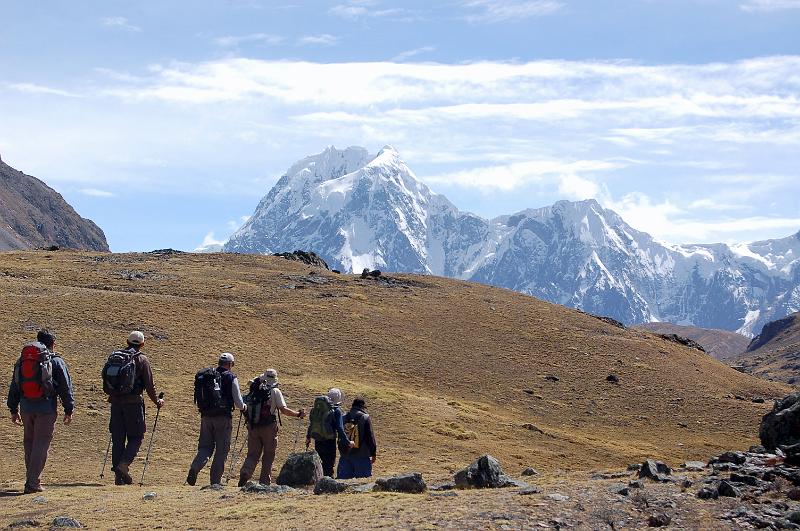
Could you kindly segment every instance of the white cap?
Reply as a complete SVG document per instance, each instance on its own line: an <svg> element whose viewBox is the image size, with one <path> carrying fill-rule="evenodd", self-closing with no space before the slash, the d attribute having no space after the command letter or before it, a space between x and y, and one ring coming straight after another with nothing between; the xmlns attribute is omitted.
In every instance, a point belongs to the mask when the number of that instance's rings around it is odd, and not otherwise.
<svg viewBox="0 0 800 531"><path fill-rule="evenodd" d="M340 405L342 400L342 393L340 389L336 388L332 388L328 390L327 397L336 405Z"/></svg>
<svg viewBox="0 0 800 531"><path fill-rule="evenodd" d="M219 363L234 363L234 358L233 354L227 352L225 353L220 354L219 359Z"/></svg>
<svg viewBox="0 0 800 531"><path fill-rule="evenodd" d="M265 379L270 380L277 380L277 371L272 368L268 368L264 373L264 375Z"/></svg>
<svg viewBox="0 0 800 531"><path fill-rule="evenodd" d="M128 337L128 343L132 345L139 346L143 345L145 341L144 334L140 331L132 331Z"/></svg>

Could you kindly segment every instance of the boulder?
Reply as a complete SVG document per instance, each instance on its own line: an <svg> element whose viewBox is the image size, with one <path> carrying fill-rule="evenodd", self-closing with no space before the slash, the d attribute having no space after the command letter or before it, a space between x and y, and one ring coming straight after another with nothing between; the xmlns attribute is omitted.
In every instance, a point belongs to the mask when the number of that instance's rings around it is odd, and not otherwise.
<svg viewBox="0 0 800 531"><path fill-rule="evenodd" d="M721 481L717 489L719 496L736 498L740 497L741 493L738 488L734 487L730 482L726 481Z"/></svg>
<svg viewBox="0 0 800 531"><path fill-rule="evenodd" d="M709 486L705 486L700 489L697 493L697 497L700 499L707 500L716 499L719 497L719 493L717 489Z"/></svg>
<svg viewBox="0 0 800 531"><path fill-rule="evenodd" d="M671 481L670 475L672 471L669 466L662 462L649 459L642 463L638 476L641 479L650 479L659 482L667 482Z"/></svg>
<svg viewBox="0 0 800 531"><path fill-rule="evenodd" d="M531 467L528 467L523 470L521 474L523 476L535 476L539 474L537 470Z"/></svg>
<svg viewBox="0 0 800 531"><path fill-rule="evenodd" d="M262 494L285 494L293 491L293 488L283 485L267 485L256 482L250 482L240 489L244 492Z"/></svg>
<svg viewBox="0 0 800 531"><path fill-rule="evenodd" d="M782 446L781 449L785 455L785 463L792 466L800 466L800 444L797 444L789 446Z"/></svg>
<svg viewBox="0 0 800 531"><path fill-rule="evenodd" d="M615 384L619 384L619 378L617 375L613 374L609 374L606 379L607 382Z"/></svg>
<svg viewBox="0 0 800 531"><path fill-rule="evenodd" d="M668 514L661 512L653 514L649 517L648 522L648 527L663 527L668 526L671 522L671 518Z"/></svg>
<svg viewBox="0 0 800 531"><path fill-rule="evenodd" d="M762 445L768 450L774 450L780 446L789 446L800 443L800 392L788 396L781 400L776 401L772 411L763 417L760 426L759 435Z"/></svg>
<svg viewBox="0 0 800 531"><path fill-rule="evenodd" d="M483 456L466 468L456 473L454 479L457 488L463 489L474 488L502 488L516 485L503 472L499 462L489 454Z"/></svg>
<svg viewBox="0 0 800 531"><path fill-rule="evenodd" d="M688 461L683 463L682 468L688 471L703 471L707 466L705 462L699 461Z"/></svg>
<svg viewBox="0 0 800 531"><path fill-rule="evenodd" d="M410 473L386 478L381 478L376 480L375 485L375 490L381 491L396 492L414 494L419 494L423 493L428 489L421 473Z"/></svg>
<svg viewBox="0 0 800 531"><path fill-rule="evenodd" d="M342 482L338 482L331 477L325 476L317 482L314 488L314 495L333 494L338 494L343 492L348 489L348 485Z"/></svg>
<svg viewBox="0 0 800 531"><path fill-rule="evenodd" d="M68 517L64 516L60 516L53 519L52 527L57 528L82 528L84 527L78 520Z"/></svg>
<svg viewBox="0 0 800 531"><path fill-rule="evenodd" d="M279 485L289 486L297 488L315 485L324 475L320 458L315 451L290 454L282 468L276 482Z"/></svg>
<svg viewBox="0 0 800 531"><path fill-rule="evenodd" d="M292 253L287 252L281 253L276 253L272 256L281 257L293 261L297 261L304 264L325 269L329 269L329 267L325 260L315 253L313 252L308 252L301 250L297 250Z"/></svg>

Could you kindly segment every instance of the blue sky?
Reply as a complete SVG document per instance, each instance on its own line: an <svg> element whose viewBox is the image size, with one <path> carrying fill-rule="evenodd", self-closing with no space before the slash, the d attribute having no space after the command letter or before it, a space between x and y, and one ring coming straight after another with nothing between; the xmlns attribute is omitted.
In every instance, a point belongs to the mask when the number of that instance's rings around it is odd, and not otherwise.
<svg viewBox="0 0 800 531"><path fill-rule="evenodd" d="M498 0L290 2L252 0L147 2L2 0L3 31L0 35L0 154L4 161L47 182L105 230L113 251L170 247L191 250L205 240L225 240L292 162L330 146L361 145L376 152L386 143L395 146L418 177L462 208L489 217L569 199L595 197L637 227L669 242L733 242L785 236L800 231L800 0Z"/></svg>

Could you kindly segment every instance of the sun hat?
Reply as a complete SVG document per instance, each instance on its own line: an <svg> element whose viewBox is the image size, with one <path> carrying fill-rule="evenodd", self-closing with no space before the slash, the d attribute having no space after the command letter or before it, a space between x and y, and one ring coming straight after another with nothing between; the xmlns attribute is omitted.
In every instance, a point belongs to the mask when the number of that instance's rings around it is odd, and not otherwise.
<svg viewBox="0 0 800 531"><path fill-rule="evenodd" d="M143 345L145 341L144 334L140 331L132 331L128 337L128 343L132 345L139 346Z"/></svg>

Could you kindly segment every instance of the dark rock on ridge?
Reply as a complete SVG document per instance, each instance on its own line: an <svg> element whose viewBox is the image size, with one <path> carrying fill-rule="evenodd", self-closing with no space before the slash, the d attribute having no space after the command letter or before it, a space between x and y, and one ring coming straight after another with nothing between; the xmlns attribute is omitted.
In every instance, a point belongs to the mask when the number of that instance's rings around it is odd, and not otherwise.
<svg viewBox="0 0 800 531"><path fill-rule="evenodd" d="M324 268L322 269L331 270L325 260L314 252L308 252L301 250L297 250L291 253L287 252L281 253L276 253L272 256L280 257L292 261L296 261L315 267Z"/></svg>

